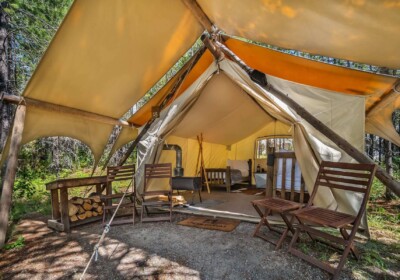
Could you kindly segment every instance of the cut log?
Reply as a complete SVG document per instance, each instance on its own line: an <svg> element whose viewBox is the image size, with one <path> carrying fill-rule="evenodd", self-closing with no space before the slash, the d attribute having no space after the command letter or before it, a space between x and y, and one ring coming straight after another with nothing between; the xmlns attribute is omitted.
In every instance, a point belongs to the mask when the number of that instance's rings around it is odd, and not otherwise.
<svg viewBox="0 0 400 280"><path fill-rule="evenodd" d="M77 215L77 216L79 220L83 220L86 219L86 213L84 213Z"/></svg>
<svg viewBox="0 0 400 280"><path fill-rule="evenodd" d="M82 200L84 200L84 203L92 204L92 202L90 198L86 198Z"/></svg>
<svg viewBox="0 0 400 280"><path fill-rule="evenodd" d="M70 221L73 222L79 221L78 220L78 219L77 215L73 215L70 217Z"/></svg>
<svg viewBox="0 0 400 280"><path fill-rule="evenodd" d="M102 206L98 206L95 210L96 212L101 213L102 213L103 209L103 207Z"/></svg>
<svg viewBox="0 0 400 280"><path fill-rule="evenodd" d="M89 218L93 216L92 213L92 211L87 211L85 212L86 218Z"/></svg>
<svg viewBox="0 0 400 280"><path fill-rule="evenodd" d="M70 202L76 205L81 205L85 202L84 201L83 199L78 197L75 197L71 199Z"/></svg>
<svg viewBox="0 0 400 280"><path fill-rule="evenodd" d="M99 215L99 213L95 211L92 211L92 215L95 217Z"/></svg>
<svg viewBox="0 0 400 280"><path fill-rule="evenodd" d="M86 210L81 206L78 206L78 213L81 214L85 213Z"/></svg>
<svg viewBox="0 0 400 280"><path fill-rule="evenodd" d="M100 197L98 196L97 196L90 197L91 200L96 203L100 203L101 201Z"/></svg>
<svg viewBox="0 0 400 280"><path fill-rule="evenodd" d="M82 207L87 211L91 210L93 208L91 204L86 202L85 201Z"/></svg>
<svg viewBox="0 0 400 280"><path fill-rule="evenodd" d="M68 204L68 213L70 217L71 217L78 213L79 208L75 205L69 201Z"/></svg>
<svg viewBox="0 0 400 280"><path fill-rule="evenodd" d="M99 208L99 204L95 202L93 204L92 202L92 207L96 209L98 206Z"/></svg>

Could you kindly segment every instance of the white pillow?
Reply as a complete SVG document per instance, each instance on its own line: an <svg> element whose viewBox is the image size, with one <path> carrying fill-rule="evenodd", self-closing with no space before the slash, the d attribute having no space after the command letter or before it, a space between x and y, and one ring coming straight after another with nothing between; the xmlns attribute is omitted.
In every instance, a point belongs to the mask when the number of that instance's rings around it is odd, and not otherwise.
<svg viewBox="0 0 400 280"><path fill-rule="evenodd" d="M231 168L232 169L236 169L241 171L242 177L246 177L249 176L249 168L247 160L229 160L228 158L227 162L227 166L230 166Z"/></svg>

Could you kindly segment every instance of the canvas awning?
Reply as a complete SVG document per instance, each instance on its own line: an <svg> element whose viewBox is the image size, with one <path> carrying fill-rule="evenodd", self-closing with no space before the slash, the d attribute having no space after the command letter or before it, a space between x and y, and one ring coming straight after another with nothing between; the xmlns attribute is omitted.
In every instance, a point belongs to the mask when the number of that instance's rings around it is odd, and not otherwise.
<svg viewBox="0 0 400 280"><path fill-rule="evenodd" d="M166 2L162 0L140 1L76 0L73 4L25 89L23 96L32 99L119 119L149 90L196 41L203 31L189 10L179 1ZM29 131L29 137L24 132L23 143L44 136L64 135L78 139L90 146L97 161L101 155L112 129L109 125L81 122L79 117L71 118L62 113L43 116L27 112L28 121L25 130ZM133 131L130 137L134 138L137 132ZM34 129L40 125L41 130Z"/></svg>
<svg viewBox="0 0 400 280"><path fill-rule="evenodd" d="M400 38L398 32L400 25L400 6L398 1L326 1L312 0L304 1L288 0L284 1L266 0L227 0L223 1L203 0L197 0L201 8L214 24L228 34L281 47L369 64L397 69L400 69L400 58L398 51L400 44Z"/></svg>
<svg viewBox="0 0 400 280"><path fill-rule="evenodd" d="M119 119L158 81L193 44L204 30L188 8L179 0L130 1L126 0L76 0L68 13L24 91L23 97ZM198 0L199 5L215 25L227 33L282 47L387 67L400 68L400 60L397 54L400 38L395 36L400 24L399 7L388 1L323 2L317 1L262 1L256 0L242 1L236 0L220 1ZM344 93L367 96L366 112L390 94L397 79L380 75L376 75L311 61L270 50L234 39L228 39L225 43L249 65L271 75L303 84ZM97 161L102 146L108 139L105 132L112 131L109 125L96 124L103 133L88 134L91 130L88 126L74 125L76 121L61 112L52 117L51 121L27 112L29 137L24 136L23 143L42 136L58 135L60 127L74 127L74 132L64 129L62 135L74 137L88 144L94 151ZM368 132L384 137L399 145L399 138L389 119L392 112L400 102L396 93L388 106L381 106L365 119ZM174 79L129 120L133 125L143 125L150 117L151 106L163 98L174 81ZM212 56L206 52L179 89L177 97L213 62ZM115 147L119 147L129 140L130 130L134 139L138 131L129 128ZM40 125L41 130L37 132L30 124Z"/></svg>

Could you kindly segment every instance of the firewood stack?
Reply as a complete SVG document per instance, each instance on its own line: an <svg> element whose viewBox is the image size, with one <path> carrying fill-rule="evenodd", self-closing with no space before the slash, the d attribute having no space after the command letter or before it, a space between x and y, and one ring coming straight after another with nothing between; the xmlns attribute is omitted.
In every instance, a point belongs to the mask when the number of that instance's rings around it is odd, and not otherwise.
<svg viewBox="0 0 400 280"><path fill-rule="evenodd" d="M70 221L72 222L98 216L103 214L103 207L99 196L92 196L88 198L73 197L68 201L69 215Z"/></svg>

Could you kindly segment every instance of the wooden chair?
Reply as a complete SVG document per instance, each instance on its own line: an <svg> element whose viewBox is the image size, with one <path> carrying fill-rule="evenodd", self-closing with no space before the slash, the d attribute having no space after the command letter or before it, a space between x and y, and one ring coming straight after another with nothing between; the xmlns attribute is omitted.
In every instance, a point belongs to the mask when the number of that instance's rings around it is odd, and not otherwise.
<svg viewBox="0 0 400 280"><path fill-rule="evenodd" d="M172 184L171 180L172 176L172 163L164 163L162 164L145 164L145 170L144 191L142 195L141 220L142 222L153 221L171 221L172 217ZM167 217L163 216L149 217L151 213L149 212L148 207L161 207L164 206L169 206L169 216ZM156 184L159 188L148 190L150 182L163 181L168 180L167 189L163 188L165 186ZM145 210L147 214L147 218L144 215ZM161 199L163 195L166 200Z"/></svg>
<svg viewBox="0 0 400 280"><path fill-rule="evenodd" d="M298 219L299 224L289 246L289 252L334 275L332 279L337 279L345 263L347 256L350 251L358 260L359 256L354 245L354 238L359 227L362 216L364 215L370 192L371 185L373 180L376 169L376 165L372 164L356 164L344 163L322 162L310 199L304 208L297 210L292 214ZM313 201L317 192L320 187L327 187L333 189L339 189L348 192L361 193L363 196L360 208L356 216L332 210L313 206ZM296 249L294 246L299 237L300 231L305 231L313 240L320 241L337 249L342 245L344 249L343 253L336 268L302 252ZM315 228L315 225L325 227L337 229L340 233L341 237L332 234Z"/></svg>
<svg viewBox="0 0 400 280"><path fill-rule="evenodd" d="M135 223L135 215L138 215L136 207L136 193L134 181L135 169L135 165L128 165L124 166L119 166L107 167L107 186L110 194L112 191L112 184L115 182L122 182L123 186L119 189L124 191L131 186L131 189L126 194L124 199L128 199L128 202L124 201L121 205L119 209L128 208L132 209L133 211L132 219L121 219L115 220L111 223L116 224ZM105 195L101 195L100 197L103 203L103 226L105 222L107 214L111 212L116 209L120 200L123 196L123 193L114 193L116 194ZM115 203L113 203L113 200L119 200Z"/></svg>
<svg viewBox="0 0 400 280"><path fill-rule="evenodd" d="M259 237L275 245L276 250L280 248L289 231L291 231L293 235L295 231L291 224L291 220L288 219L290 211L296 210L303 206L303 203L308 194L306 190L303 178L299 172L296 173L296 159L294 152L281 152L279 153L275 153L274 160L274 164L272 193L272 197L252 201L253 206L261 218L253 234L254 237ZM284 232L280 231L271 225L268 221L268 216L274 213L279 214L286 225ZM277 242L274 241L266 235L261 233L262 226L266 226L271 231L281 234L281 235ZM295 178L296 174L301 178Z"/></svg>

